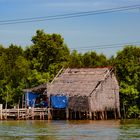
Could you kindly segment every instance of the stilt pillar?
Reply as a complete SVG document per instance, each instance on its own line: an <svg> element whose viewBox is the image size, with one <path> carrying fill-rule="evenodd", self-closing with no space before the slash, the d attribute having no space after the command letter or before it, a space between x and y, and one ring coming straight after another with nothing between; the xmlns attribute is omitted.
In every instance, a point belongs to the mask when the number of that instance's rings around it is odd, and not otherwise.
<svg viewBox="0 0 140 140"><path fill-rule="evenodd" d="M34 110L34 106L32 109L32 120L34 120L35 116L34 118L35 115Z"/></svg>
<svg viewBox="0 0 140 140"><path fill-rule="evenodd" d="M2 116L3 116L2 113L3 106L4 105L0 104L0 119L2 120L3 119Z"/></svg>
<svg viewBox="0 0 140 140"><path fill-rule="evenodd" d="M104 112L105 120L107 120L107 111L105 110Z"/></svg>
<svg viewBox="0 0 140 140"><path fill-rule="evenodd" d="M51 108L48 108L48 120L52 120Z"/></svg>
<svg viewBox="0 0 140 140"><path fill-rule="evenodd" d="M105 119L104 112L105 111L100 112L102 113L102 119L104 120Z"/></svg>
<svg viewBox="0 0 140 140"><path fill-rule="evenodd" d="M121 118L120 109L118 107L117 110L118 118Z"/></svg>
<svg viewBox="0 0 140 140"><path fill-rule="evenodd" d="M89 119L92 120L92 112L89 112Z"/></svg>
<svg viewBox="0 0 140 140"><path fill-rule="evenodd" d="M77 118L77 113L78 112L74 111L75 115L75 121Z"/></svg>
<svg viewBox="0 0 140 140"><path fill-rule="evenodd" d="M66 118L68 121L69 117L69 110L70 109L66 108Z"/></svg>
<svg viewBox="0 0 140 140"><path fill-rule="evenodd" d="M116 109L114 109L114 116L116 120Z"/></svg>
<svg viewBox="0 0 140 140"><path fill-rule="evenodd" d="M79 110L79 118L81 121L81 112Z"/></svg>

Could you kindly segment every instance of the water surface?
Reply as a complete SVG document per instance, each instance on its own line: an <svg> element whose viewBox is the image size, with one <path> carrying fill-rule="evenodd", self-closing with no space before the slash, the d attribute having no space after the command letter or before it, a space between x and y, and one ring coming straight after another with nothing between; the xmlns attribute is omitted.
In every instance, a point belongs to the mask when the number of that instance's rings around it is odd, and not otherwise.
<svg viewBox="0 0 140 140"><path fill-rule="evenodd" d="M42 121L38 120L39 121L35 121L29 120L31 121L1 121L0 124L0 140L140 140L140 121L138 120L130 120L122 121L118 120L102 121L90 121L86 120L80 121L50 121L46 120Z"/></svg>

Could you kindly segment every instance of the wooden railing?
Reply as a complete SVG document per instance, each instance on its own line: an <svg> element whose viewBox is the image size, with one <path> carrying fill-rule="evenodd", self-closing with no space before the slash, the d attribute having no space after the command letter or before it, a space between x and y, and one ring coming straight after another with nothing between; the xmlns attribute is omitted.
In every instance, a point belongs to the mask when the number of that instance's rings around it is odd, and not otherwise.
<svg viewBox="0 0 140 140"><path fill-rule="evenodd" d="M44 119L45 115L47 118L48 114L48 108L13 108L11 109L1 109L0 112L0 117L1 121L3 119L13 118L18 119L35 119L35 117L39 117L40 119Z"/></svg>

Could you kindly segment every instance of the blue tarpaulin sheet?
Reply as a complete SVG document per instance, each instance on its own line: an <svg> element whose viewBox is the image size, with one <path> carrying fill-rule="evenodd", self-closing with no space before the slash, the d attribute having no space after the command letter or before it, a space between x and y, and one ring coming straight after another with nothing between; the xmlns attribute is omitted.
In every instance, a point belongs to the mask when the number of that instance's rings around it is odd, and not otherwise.
<svg viewBox="0 0 140 140"><path fill-rule="evenodd" d="M26 102L27 106L32 107L34 107L36 98L37 98L38 94L30 92L29 91L26 95Z"/></svg>
<svg viewBox="0 0 140 140"><path fill-rule="evenodd" d="M31 92L27 92L26 95L26 105L29 107L48 107L48 101L47 97L46 97L42 95L40 95L36 93Z"/></svg>
<svg viewBox="0 0 140 140"><path fill-rule="evenodd" d="M66 96L57 95L53 95L52 97L51 95L51 106L54 108L62 109L67 107L68 105L68 100Z"/></svg>

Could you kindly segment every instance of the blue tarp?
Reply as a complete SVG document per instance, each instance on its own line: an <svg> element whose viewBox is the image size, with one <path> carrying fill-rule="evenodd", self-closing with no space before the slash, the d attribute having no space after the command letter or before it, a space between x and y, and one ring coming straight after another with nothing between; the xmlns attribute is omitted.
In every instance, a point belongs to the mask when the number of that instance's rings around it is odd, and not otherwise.
<svg viewBox="0 0 140 140"><path fill-rule="evenodd" d="M25 98L26 102L26 105L29 107L48 107L48 101L47 97L46 97L42 95L36 94L38 93L29 92L27 93L26 94L26 100Z"/></svg>
<svg viewBox="0 0 140 140"><path fill-rule="evenodd" d="M51 95L51 106L54 108L62 109L67 107L68 105L68 100L66 96L57 95L53 95L52 97Z"/></svg>
<svg viewBox="0 0 140 140"><path fill-rule="evenodd" d="M38 94L32 92L28 92L26 95L26 105L29 107L34 107L35 105L35 101L38 95Z"/></svg>

